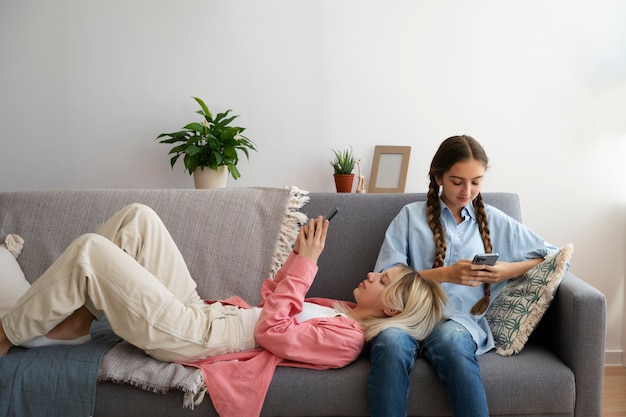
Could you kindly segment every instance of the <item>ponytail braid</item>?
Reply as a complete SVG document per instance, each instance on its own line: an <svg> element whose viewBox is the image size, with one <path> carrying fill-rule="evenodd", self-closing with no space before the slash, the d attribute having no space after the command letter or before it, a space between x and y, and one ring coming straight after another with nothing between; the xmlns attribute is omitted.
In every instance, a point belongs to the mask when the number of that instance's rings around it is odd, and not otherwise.
<svg viewBox="0 0 626 417"><path fill-rule="evenodd" d="M473 203L476 215L476 219L486 253L491 253L493 249L490 237L490 234L486 212L481 193L474 199ZM484 297L479 300L472 308L470 312L474 315L479 315L485 312L490 302L490 283L484 283Z"/></svg>
<svg viewBox="0 0 626 417"><path fill-rule="evenodd" d="M433 268L442 267L444 264L447 246L445 239L444 229L440 219L441 211L439 196L439 187L433 174L431 178L427 195L427 216L428 224L432 232L435 243L435 257L433 263Z"/></svg>

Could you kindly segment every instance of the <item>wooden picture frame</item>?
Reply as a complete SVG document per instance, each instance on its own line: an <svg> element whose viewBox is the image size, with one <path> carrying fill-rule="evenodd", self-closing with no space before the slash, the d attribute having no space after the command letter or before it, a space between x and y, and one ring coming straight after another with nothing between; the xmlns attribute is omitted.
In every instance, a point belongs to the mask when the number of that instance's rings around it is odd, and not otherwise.
<svg viewBox="0 0 626 417"><path fill-rule="evenodd" d="M376 146L372 166L368 190L369 193L404 193L406 184L411 146Z"/></svg>

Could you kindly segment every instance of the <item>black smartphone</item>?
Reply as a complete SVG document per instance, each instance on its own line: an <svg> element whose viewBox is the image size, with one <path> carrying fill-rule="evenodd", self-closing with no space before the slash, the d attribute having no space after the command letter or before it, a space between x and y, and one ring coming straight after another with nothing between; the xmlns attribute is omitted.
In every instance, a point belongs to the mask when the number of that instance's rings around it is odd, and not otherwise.
<svg viewBox="0 0 626 417"><path fill-rule="evenodd" d="M483 254L475 255L475 256L472 261L473 264L494 266L499 256L499 254L495 253L486 253L488 254Z"/></svg>
<svg viewBox="0 0 626 417"><path fill-rule="evenodd" d="M336 206L325 218L325 219L330 221L338 212L338 208Z"/></svg>

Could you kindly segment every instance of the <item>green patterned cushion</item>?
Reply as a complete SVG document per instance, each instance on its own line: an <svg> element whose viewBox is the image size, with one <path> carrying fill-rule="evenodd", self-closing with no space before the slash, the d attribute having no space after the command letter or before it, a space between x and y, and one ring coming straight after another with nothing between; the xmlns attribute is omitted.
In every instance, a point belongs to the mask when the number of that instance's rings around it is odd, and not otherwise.
<svg viewBox="0 0 626 417"><path fill-rule="evenodd" d="M519 353L523 348L533 330L535 329L552 300L565 272L573 250L573 244L568 244L555 253L546 257L544 261L527 271L522 277L510 280L500 294L494 301L487 311L486 316L495 340L497 354L508 356Z"/></svg>

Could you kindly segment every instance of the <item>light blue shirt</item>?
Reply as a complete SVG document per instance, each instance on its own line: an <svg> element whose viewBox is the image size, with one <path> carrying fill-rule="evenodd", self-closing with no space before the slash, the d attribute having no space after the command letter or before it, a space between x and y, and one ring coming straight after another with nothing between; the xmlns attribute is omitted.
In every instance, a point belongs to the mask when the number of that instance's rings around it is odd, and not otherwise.
<svg viewBox="0 0 626 417"><path fill-rule="evenodd" d="M432 269L435 251L435 242L427 221L427 206L425 202L415 202L404 206L388 227L375 267L376 271L380 272L399 263L406 264L418 270ZM513 262L544 257L558 249L547 242L523 225L493 206L485 205L493 251L499 254L499 261ZM449 318L462 325L470 332L477 345L477 354L482 354L494 348L494 340L484 315L474 316L469 313L473 305L484 296L484 286L473 287L450 283L441 284L448 297L446 313ZM473 205L469 205L462 210L463 221L458 226L450 209L440 200L442 209L441 222L445 231L446 248L445 267L463 259L472 259L474 255L484 253L484 247L480 234ZM491 301L498 297L506 281L491 286Z"/></svg>

